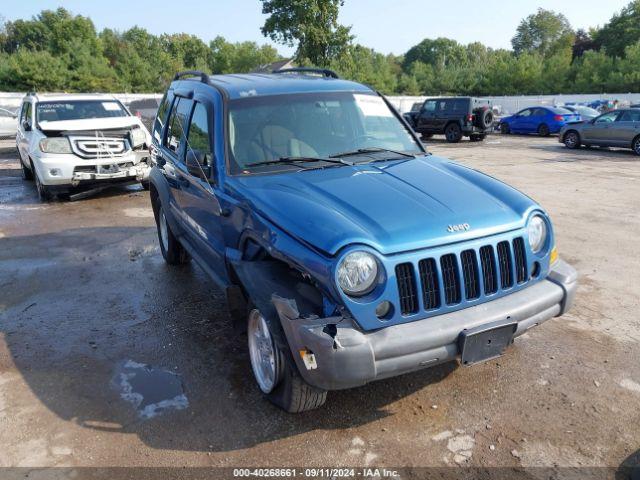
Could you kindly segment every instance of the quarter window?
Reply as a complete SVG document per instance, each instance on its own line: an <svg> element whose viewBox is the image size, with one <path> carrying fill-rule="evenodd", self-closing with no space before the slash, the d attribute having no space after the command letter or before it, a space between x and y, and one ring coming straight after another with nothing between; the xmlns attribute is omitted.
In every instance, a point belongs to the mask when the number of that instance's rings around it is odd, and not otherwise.
<svg viewBox="0 0 640 480"><path fill-rule="evenodd" d="M185 135L185 129L186 121L190 114L193 103L193 101L181 97L173 109L168 122L168 127L165 145L169 150L176 153L179 158L183 158L182 151Z"/></svg>
<svg viewBox="0 0 640 480"><path fill-rule="evenodd" d="M188 139L187 148L191 149L194 153L201 154L205 160L205 164L210 164L209 160L212 158L211 142L209 132L209 125L207 111L206 107L202 103L196 102L188 134Z"/></svg>
<svg viewBox="0 0 640 480"><path fill-rule="evenodd" d="M25 121L26 120L30 125L31 123L31 103L29 102L25 102L21 113L21 122Z"/></svg>
<svg viewBox="0 0 640 480"><path fill-rule="evenodd" d="M160 142L162 135L162 130L166 122L169 109L173 100L174 96L172 91L168 91L162 100L157 112L157 113L153 128L153 136L156 141Z"/></svg>

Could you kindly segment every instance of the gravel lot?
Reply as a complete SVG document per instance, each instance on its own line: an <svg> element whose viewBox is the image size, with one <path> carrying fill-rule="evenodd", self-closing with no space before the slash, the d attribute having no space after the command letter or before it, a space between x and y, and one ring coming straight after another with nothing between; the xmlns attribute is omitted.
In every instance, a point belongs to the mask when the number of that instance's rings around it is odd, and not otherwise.
<svg viewBox="0 0 640 480"><path fill-rule="evenodd" d="M325 408L300 415L285 414L262 398L252 380L243 337L233 336L223 296L196 266L167 268L160 257L148 195L138 187L114 188L88 200L39 204L32 184L21 181L13 140L0 140L0 466L346 466L407 467L461 465L482 466L618 466L637 462L640 455L640 256L637 249L640 236L640 158L628 151L598 150L568 151L553 138L491 136L482 144L466 142L451 146L435 138L428 146L435 154L452 158L508 182L535 198L552 214L560 254L580 271L580 286L573 311L522 336L503 358L467 369L450 364L347 391L331 392ZM140 414L122 382L130 372L146 372L151 383L132 387L150 388L157 399L175 398L165 411ZM153 390L158 383L170 383L170 392Z"/></svg>

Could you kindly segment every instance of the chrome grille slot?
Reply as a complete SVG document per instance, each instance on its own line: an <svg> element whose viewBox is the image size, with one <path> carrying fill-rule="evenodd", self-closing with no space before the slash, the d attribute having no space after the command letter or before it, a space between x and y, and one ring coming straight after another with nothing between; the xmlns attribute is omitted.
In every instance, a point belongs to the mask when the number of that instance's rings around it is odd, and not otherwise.
<svg viewBox="0 0 640 480"><path fill-rule="evenodd" d="M402 263L395 267L396 274L399 293L400 304L400 308L402 315L407 315L415 313L418 311L418 305L415 280L415 276L413 266L411 263Z"/></svg>
<svg viewBox="0 0 640 480"><path fill-rule="evenodd" d="M495 265L495 254L492 246L488 245L480 248L480 256L482 268L484 287L484 292L486 296L497 292L497 281Z"/></svg>
<svg viewBox="0 0 640 480"><path fill-rule="evenodd" d="M445 297L445 301L447 305L457 304L461 301L460 284L458 270L458 265L456 256L453 254L448 254L441 257L440 259Z"/></svg>
<svg viewBox="0 0 640 480"><path fill-rule="evenodd" d="M86 158L107 158L117 156L121 156L129 150L129 144L127 140L123 138L91 137L70 137L72 149L77 155Z"/></svg>
<svg viewBox="0 0 640 480"><path fill-rule="evenodd" d="M466 299L477 299L480 295L478 272L476 254L474 250L466 250L461 253L461 260L463 275Z"/></svg>
<svg viewBox="0 0 640 480"><path fill-rule="evenodd" d="M440 307L440 291L438 279L436 261L432 258L424 259L419 262L419 267L420 279L422 286L422 291L424 307L427 310L435 309Z"/></svg>
<svg viewBox="0 0 640 480"><path fill-rule="evenodd" d="M527 270L525 248L524 241L522 237L518 237L513 240L513 247L515 264L516 274L516 280L518 284L525 282L527 278Z"/></svg>
<svg viewBox="0 0 640 480"><path fill-rule="evenodd" d="M504 289L511 287L513 284L512 267L512 263L509 244L507 241L503 241L497 244L497 250L501 284L501 288Z"/></svg>

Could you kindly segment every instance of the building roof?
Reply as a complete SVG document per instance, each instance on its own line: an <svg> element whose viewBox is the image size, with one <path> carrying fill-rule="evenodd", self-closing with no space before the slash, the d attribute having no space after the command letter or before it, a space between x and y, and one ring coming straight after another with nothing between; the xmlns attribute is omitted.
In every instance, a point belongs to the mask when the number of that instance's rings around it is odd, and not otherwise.
<svg viewBox="0 0 640 480"><path fill-rule="evenodd" d="M288 74L240 74L214 75L209 77L209 83L225 91L231 99L265 95L271 95L314 92L347 91L372 92L370 88L360 83L316 75L287 73Z"/></svg>
<svg viewBox="0 0 640 480"><path fill-rule="evenodd" d="M251 73L271 73L275 70L296 67L292 59L284 59L278 61L267 64L262 65L253 70Z"/></svg>

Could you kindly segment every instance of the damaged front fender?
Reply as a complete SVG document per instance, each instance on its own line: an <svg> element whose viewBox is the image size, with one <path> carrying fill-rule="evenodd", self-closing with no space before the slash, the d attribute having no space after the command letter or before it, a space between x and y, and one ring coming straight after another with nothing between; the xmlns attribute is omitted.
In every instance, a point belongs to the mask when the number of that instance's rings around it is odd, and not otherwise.
<svg viewBox="0 0 640 480"><path fill-rule="evenodd" d="M295 300L283 298L275 294L270 298L276 310L299 371L307 383L322 389L331 390L349 388L367 383L376 377L374 353L364 334L357 329L352 319L340 316L321 318L317 316L302 317L299 311ZM304 361L303 355L307 352L313 354L317 368L310 368Z"/></svg>

